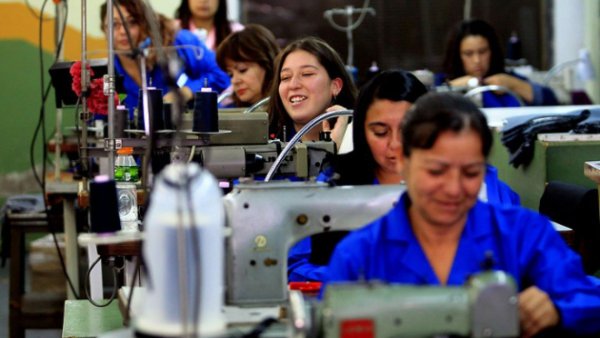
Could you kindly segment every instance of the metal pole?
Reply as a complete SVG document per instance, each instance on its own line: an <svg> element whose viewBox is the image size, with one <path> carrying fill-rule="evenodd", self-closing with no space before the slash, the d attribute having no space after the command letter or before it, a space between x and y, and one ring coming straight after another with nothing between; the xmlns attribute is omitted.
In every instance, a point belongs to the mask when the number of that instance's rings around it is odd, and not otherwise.
<svg viewBox="0 0 600 338"><path fill-rule="evenodd" d="M115 146L114 120L115 110L114 100L115 88L114 53L114 27L112 23L114 22L113 13L113 0L107 0L107 8L108 36L108 46L109 50L108 57L108 76L104 79L108 81L108 137L110 146L108 150L108 169L110 179L114 178Z"/></svg>
<svg viewBox="0 0 600 338"><path fill-rule="evenodd" d="M87 135L87 121L89 117L86 94L89 86L89 74L87 70L87 61L86 56L87 46L86 11L87 13L86 4L86 0L82 0L81 5L81 24L82 38L81 61L81 91L83 95L81 99L82 111L80 119L82 126L81 130L82 134L81 141L81 163L83 175L84 187L88 186L86 181L88 174L88 152L87 148L88 144Z"/></svg>
<svg viewBox="0 0 600 338"><path fill-rule="evenodd" d="M56 108L56 117L55 126L56 132L54 138L55 142L54 163L54 178L56 181L60 181L61 176L61 168L60 164L61 160L61 147L63 142L62 125L63 121L62 108ZM63 35L63 29L65 28L62 23L65 17L65 5L62 1L55 6L55 44L57 49L60 49L58 54L57 61L63 61L64 49L59 45L65 42L61 38Z"/></svg>
<svg viewBox="0 0 600 338"><path fill-rule="evenodd" d="M353 29L351 28L353 24L353 16L352 18L354 11L353 6L347 6L346 9L347 23L347 27L348 27L346 31L348 47L347 64L347 66L352 67L353 65L354 50L353 49Z"/></svg>

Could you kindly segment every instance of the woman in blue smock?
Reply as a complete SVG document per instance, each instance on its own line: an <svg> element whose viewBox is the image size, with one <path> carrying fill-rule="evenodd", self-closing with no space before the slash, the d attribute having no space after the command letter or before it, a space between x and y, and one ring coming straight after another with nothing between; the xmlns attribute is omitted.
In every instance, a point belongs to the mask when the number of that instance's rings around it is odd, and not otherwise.
<svg viewBox="0 0 600 338"><path fill-rule="evenodd" d="M514 73L505 71L504 56L497 36L494 30L487 22L477 19L460 22L453 30L448 41L444 63L444 70L447 82L452 87L470 88L479 85L499 85L507 88L520 97L525 104L534 106L545 105L557 105L558 102L554 93L551 89L530 81L523 77ZM503 107L520 106L519 101L512 96L506 93L488 91L482 93L482 107Z"/></svg>
<svg viewBox="0 0 600 338"><path fill-rule="evenodd" d="M484 116L471 101L459 95L432 93L420 98L406 116L402 130L403 154L403 170L407 190L389 213L373 224L351 233L336 247L329 266L327 283L342 281L373 280L420 285L462 285L473 274L481 270L487 252L491 252L494 259L494 269L502 270L514 276L520 291L518 300L522 335L527 337L549 328L556 328L567 331L564 335L600 333L600 281L585 274L579 257L570 249L545 217L523 208L504 206L478 201L477 197L486 172L486 159L492 144L492 136Z"/></svg>
<svg viewBox="0 0 600 338"><path fill-rule="evenodd" d="M218 93L228 87L230 82L229 76L217 66L214 52L210 51L195 35L186 30L175 30L173 22L158 14L157 19L160 25L161 35L164 47L179 47L176 52L181 62L181 68L174 78L185 101L191 100L195 92L199 90L206 84ZM133 109L138 106L139 92L142 82L139 61L131 55L126 53L132 50L132 44L137 48L153 47L150 38L150 28L148 20L144 14L143 3L139 0L118 1L122 19L116 6L113 11L114 47L117 52L115 59L115 70L117 74L124 76L123 83L127 96L123 102L130 111L130 118L132 118ZM169 82L161 67L156 64L156 52L151 52L146 60L147 70L147 85L163 90L163 97L166 102L172 100L173 93L169 93ZM106 3L101 6L101 19L103 31L108 34L107 7Z"/></svg>
<svg viewBox="0 0 600 338"><path fill-rule="evenodd" d="M388 70L378 74L361 88L353 116L353 152L335 156L324 171L319 180L342 185L399 184L403 181L401 159L402 155L401 126L406 112L418 98L427 92L426 87L411 73L401 70ZM326 271L326 266L336 245L348 233L344 231L314 235L299 242L291 248L288 257L288 281L323 281ZM519 196L498 178L496 169L488 164L485 179L485 188L481 190L480 197L485 201L504 204L519 204Z"/></svg>

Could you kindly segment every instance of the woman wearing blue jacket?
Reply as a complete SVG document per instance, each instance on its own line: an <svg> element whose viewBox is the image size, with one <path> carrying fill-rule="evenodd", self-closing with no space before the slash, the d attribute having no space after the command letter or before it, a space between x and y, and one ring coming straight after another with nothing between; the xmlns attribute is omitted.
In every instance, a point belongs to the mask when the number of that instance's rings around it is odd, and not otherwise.
<svg viewBox="0 0 600 338"><path fill-rule="evenodd" d="M527 105L537 106L544 105L557 105L558 102L554 93L550 88L540 85L514 73L505 71L504 55L494 29L487 22L477 19L463 21L458 24L451 33L447 45L444 63L444 71L447 78L447 84L453 87L467 88L482 85L497 85L505 87L517 95ZM520 106L519 100L507 93L487 91L482 94L482 106L487 108L492 107L503 107Z"/></svg>
<svg viewBox="0 0 600 338"><path fill-rule="evenodd" d="M181 66L174 79L184 99L188 102L206 83L214 91L220 92L229 86L230 80L226 73L218 67L214 52L210 51L196 36L189 31L181 29L176 31L173 22L159 14L156 19L159 24L163 47L176 47L176 53L180 60ZM134 49L141 48L154 47L150 39L150 28L148 20L145 15L143 4L140 0L120 0L118 7L114 6L113 12L114 46L116 52L115 65L115 72L124 77L123 83L127 96L123 102L131 112L138 105L139 93L142 82L140 66L137 58L131 53ZM157 63L156 51L151 51L146 59L147 73L147 85L162 90L166 101L172 100L173 93L169 93L169 80L163 70ZM103 32L108 33L107 8L106 3L101 6L101 19Z"/></svg>
<svg viewBox="0 0 600 338"><path fill-rule="evenodd" d="M492 144L492 136L484 116L471 101L460 96L449 94L428 94L418 100L406 116L402 130L403 154L403 169L407 190L389 213L374 223L350 234L336 247L329 266L327 283L343 281L378 280L393 283L424 285L463 285L471 275L480 271L487 253L491 253L494 260L493 268L507 272L516 280L520 291L518 299L522 336L529 337L547 329L554 328L566 331L563 336L600 333L600 280L585 274L579 256L570 250L546 218L526 209L479 202L477 197L486 172L486 160Z"/></svg>

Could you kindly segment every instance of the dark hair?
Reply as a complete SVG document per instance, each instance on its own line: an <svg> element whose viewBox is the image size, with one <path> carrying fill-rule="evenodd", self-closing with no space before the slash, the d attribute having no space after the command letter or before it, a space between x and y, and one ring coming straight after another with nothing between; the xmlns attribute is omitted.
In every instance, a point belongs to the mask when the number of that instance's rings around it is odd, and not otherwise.
<svg viewBox="0 0 600 338"><path fill-rule="evenodd" d="M214 25L216 34L215 39L215 46L219 46L220 43L232 32L231 28L230 23L227 16L228 12L226 0L218 0L218 7L214 17ZM180 5L177 9L175 13L175 18L179 19L181 23L181 28L188 29L190 28L190 22L192 18L192 14L189 7L189 0L182 0Z"/></svg>
<svg viewBox="0 0 600 338"><path fill-rule="evenodd" d="M150 30L148 20L146 17L144 9L144 5L141 0L119 0L118 2L114 2L113 7L118 5L124 7L135 22L139 25L140 31L140 42L150 35ZM175 30L170 20L161 14L157 14L157 19L159 23L161 37L163 46L169 46L173 43L175 35ZM100 6L101 29L105 32L105 27L104 23L107 16L107 4L106 2ZM153 67L156 61L156 56L154 52L151 52L146 61L149 68Z"/></svg>
<svg viewBox="0 0 600 338"><path fill-rule="evenodd" d="M261 68L265 70L265 75L261 90L262 96L267 96L274 74L273 70L274 66L274 61L279 51L279 47L272 32L263 26L256 24L247 24L243 30L231 34L219 45L216 56L218 65L222 69L226 69L226 59L239 62L256 62ZM237 105L242 105L238 98L234 94L234 99Z"/></svg>
<svg viewBox="0 0 600 338"><path fill-rule="evenodd" d="M446 52L443 66L445 72L449 79L457 78L466 75L460 53L460 47L463 39L469 36L480 36L486 39L489 45L491 56L489 68L486 76L505 72L504 55L502 51L500 43L495 31L491 25L484 21L479 19L473 19L459 22L451 32L447 41Z"/></svg>
<svg viewBox="0 0 600 338"><path fill-rule="evenodd" d="M482 153L487 159L492 145L492 134L485 116L473 102L461 95L454 93L429 93L419 98L406 114L402 128L403 155L409 158L413 149L431 149L442 132L449 131L458 132L469 129L479 134L482 145Z"/></svg>
<svg viewBox="0 0 600 338"><path fill-rule="evenodd" d="M411 73L400 69L384 71L376 75L365 84L361 89L357 99L357 103L353 115L353 151L347 156L352 158L352 164L348 163L343 163L335 164L341 176L340 184L372 184L375 177L375 171L377 164L373 157L371 150L367 142L365 132L365 123L368 110L375 100L383 99L397 102L400 101L407 101L413 103L421 96L427 93L427 88Z"/></svg>
<svg viewBox="0 0 600 338"><path fill-rule="evenodd" d="M281 79L280 75L283 64L289 54L298 50L302 50L314 55L327 72L330 79L340 78L343 84L341 90L335 98L335 103L345 107L353 107L357 91L356 87L345 67L339 55L331 46L321 39L314 37L307 37L292 42L281 51L277 57L275 62L274 77L269 94L270 99L268 111L271 122L271 132L275 132L280 136L283 126L292 127L293 123L279 95L279 86Z"/></svg>

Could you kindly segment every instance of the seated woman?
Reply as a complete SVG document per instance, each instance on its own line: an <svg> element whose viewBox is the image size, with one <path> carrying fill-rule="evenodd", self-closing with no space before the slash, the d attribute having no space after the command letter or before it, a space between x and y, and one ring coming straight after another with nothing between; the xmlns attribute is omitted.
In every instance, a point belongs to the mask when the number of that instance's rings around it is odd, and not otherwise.
<svg viewBox="0 0 600 338"><path fill-rule="evenodd" d="M182 0L175 13L175 17L181 27L190 31L200 38L210 50L215 51L224 39L234 32L242 30L245 27L239 23L228 19L228 1L224 0Z"/></svg>
<svg viewBox="0 0 600 338"><path fill-rule="evenodd" d="M150 26L144 12L144 5L141 0L121 0L113 9L114 46L116 54L115 61L115 72L125 77L123 84L127 94L124 103L130 111L131 116L134 108L138 106L139 92L142 82L139 60L131 52L142 45L153 46L150 37ZM220 92L229 86L229 78L216 64L215 55L189 31L185 30L174 31L173 23L161 15L156 18L152 18L160 23L161 36L165 47L185 47L177 49L177 54L182 63L182 68L177 76L177 84L183 97L187 101L193 99L193 94L201 89L205 83L215 91ZM147 85L162 89L165 100L172 100L173 93L169 93L169 81L161 68L156 63L156 52L151 52L146 61L147 71ZM103 31L108 34L107 9L107 4L103 3L100 13Z"/></svg>
<svg viewBox="0 0 600 338"><path fill-rule="evenodd" d="M250 107L267 96L273 77L274 61L279 51L274 35L264 26L249 23L243 30L231 34L220 44L217 50L217 64L226 71L231 78L234 107Z"/></svg>
<svg viewBox="0 0 600 338"><path fill-rule="evenodd" d="M570 249L545 217L526 209L480 202L477 197L486 171L486 159L492 144L492 136L485 117L471 101L459 95L432 93L421 97L407 113L402 127L403 159L403 173L407 189L393 209L378 221L348 235L336 248L329 266L327 283L340 281L375 280L397 283L424 285L462 285L473 274L481 270L487 252L491 252L494 259L494 269L502 270L513 276L519 287L519 307L522 335L530 336L550 327L558 327L572 334L600 333L600 280L585 274L579 257Z"/></svg>
<svg viewBox="0 0 600 338"><path fill-rule="evenodd" d="M353 116L353 152L335 156L318 179L339 185L401 184L403 180L402 167L402 146L401 129L406 112L418 98L427 93L426 87L411 73L401 70L388 70L377 74L361 88ZM288 280L293 281L322 281L332 252L337 244L347 233L342 231L315 235L301 241L291 249L288 258ZM486 169L485 183L486 187L481 189L480 198L491 203L512 204L519 204L519 196L498 179L496 168L488 165Z"/></svg>
<svg viewBox="0 0 600 338"><path fill-rule="evenodd" d="M528 105L557 105L558 102L555 95L551 89L530 81L514 73L505 72L504 56L497 36L493 28L486 21L475 19L461 22L453 30L448 41L444 63L444 69L448 85L467 88L482 85L497 85L505 87L517 95ZM520 104L514 97L506 93L502 93L487 91L482 94L482 107L500 107L519 106Z"/></svg>
<svg viewBox="0 0 600 338"><path fill-rule="evenodd" d="M293 42L286 46L278 56L276 60L274 84L271 88L269 95L270 99L268 111L270 120L270 135L284 141L290 140L296 132L314 118L328 111L342 109L353 106L356 94L356 88L341 59L337 52L323 40L315 37L307 37ZM331 131L332 138L339 147L347 125L347 118L340 117ZM318 140L323 127L318 125L303 137L302 141ZM326 129L328 124L324 123Z"/></svg>

